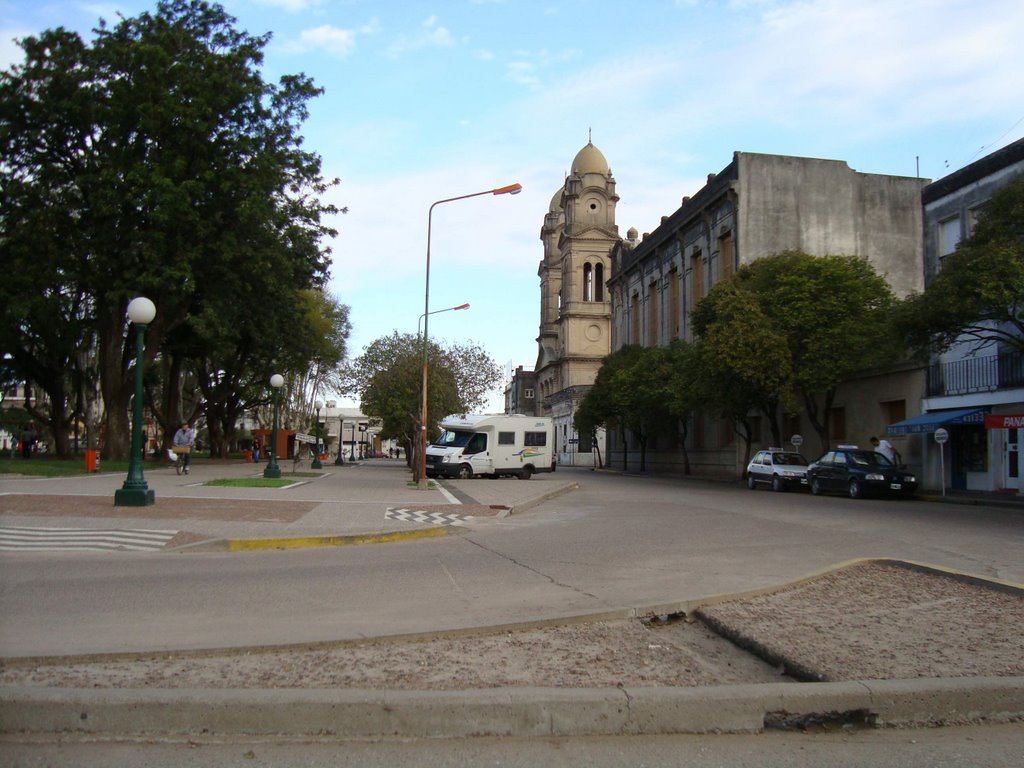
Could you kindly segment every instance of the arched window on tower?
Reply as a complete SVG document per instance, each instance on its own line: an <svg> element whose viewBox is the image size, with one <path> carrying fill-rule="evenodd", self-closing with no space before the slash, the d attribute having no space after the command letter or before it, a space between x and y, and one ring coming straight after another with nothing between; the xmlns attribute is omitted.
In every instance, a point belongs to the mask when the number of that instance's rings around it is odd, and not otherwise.
<svg viewBox="0 0 1024 768"><path fill-rule="evenodd" d="M595 291L595 301L600 302L604 301L603 291L604 287L603 264L598 263L594 271Z"/></svg>
<svg viewBox="0 0 1024 768"><path fill-rule="evenodd" d="M594 299L594 276L592 266L590 263L585 263L583 269L583 301L588 302L592 302Z"/></svg>

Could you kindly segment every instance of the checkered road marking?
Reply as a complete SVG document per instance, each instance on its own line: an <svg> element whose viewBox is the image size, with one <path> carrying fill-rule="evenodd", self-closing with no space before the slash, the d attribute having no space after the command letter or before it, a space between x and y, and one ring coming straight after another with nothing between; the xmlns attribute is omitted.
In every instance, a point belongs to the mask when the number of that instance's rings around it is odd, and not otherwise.
<svg viewBox="0 0 1024 768"><path fill-rule="evenodd" d="M450 513L430 512L405 508L388 508L385 513L385 519L416 523L425 523L439 525L460 526L469 524L474 519L472 516L458 515Z"/></svg>

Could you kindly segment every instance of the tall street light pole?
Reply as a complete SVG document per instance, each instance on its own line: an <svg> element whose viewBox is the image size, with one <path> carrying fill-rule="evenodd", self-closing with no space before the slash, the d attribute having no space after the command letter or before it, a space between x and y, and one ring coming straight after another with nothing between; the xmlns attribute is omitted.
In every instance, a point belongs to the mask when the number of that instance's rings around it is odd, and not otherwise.
<svg viewBox="0 0 1024 768"><path fill-rule="evenodd" d="M136 327L136 352L130 462L127 476L122 488L115 491L114 506L147 506L155 504L155 491L149 488L144 476L141 458L142 444L141 432L143 408L143 380L144 338L147 327L155 317L156 309L152 301L145 297L136 297L128 304L127 313L130 320Z"/></svg>
<svg viewBox="0 0 1024 768"><path fill-rule="evenodd" d="M315 431L315 453L314 458L310 465L312 469L322 469L322 464L320 458L320 424L319 419L320 411L323 406L322 401L316 399L314 406L316 414Z"/></svg>
<svg viewBox="0 0 1024 768"><path fill-rule="evenodd" d="M270 383L273 389L273 414L271 446L269 453L268 464L263 473L264 478L272 479L281 478L281 471L277 461L278 434L279 412L279 392L284 383L283 375L275 374L270 377Z"/></svg>
<svg viewBox="0 0 1024 768"><path fill-rule="evenodd" d="M428 422L428 323L430 312L429 308L430 254L433 210L437 205L484 195L518 194L522 189L521 183L514 183L506 186L474 193L438 200L431 204L428 213L428 226L426 251L425 294L423 320L422 353L422 375L420 425L420 448L418 482L418 488L424 490L428 488L426 473L426 453Z"/></svg>
<svg viewBox="0 0 1024 768"><path fill-rule="evenodd" d="M337 455L333 465L340 466L344 465L344 460L342 451L343 445L343 437L342 433L344 421L344 417L339 412L339 427ZM337 406L337 401L330 400L325 403L328 411ZM329 413L325 413L325 426L329 417ZM325 440L329 437L329 426L327 429L327 437ZM328 453L326 445L323 452Z"/></svg>

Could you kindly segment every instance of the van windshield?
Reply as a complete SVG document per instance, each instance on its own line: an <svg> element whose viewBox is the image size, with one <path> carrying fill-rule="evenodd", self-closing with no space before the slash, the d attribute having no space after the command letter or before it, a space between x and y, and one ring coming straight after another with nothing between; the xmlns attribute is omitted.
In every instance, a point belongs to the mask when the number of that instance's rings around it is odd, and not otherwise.
<svg viewBox="0 0 1024 768"><path fill-rule="evenodd" d="M473 432L467 432L451 430L444 430L438 438L432 444L445 447L465 447L474 434Z"/></svg>

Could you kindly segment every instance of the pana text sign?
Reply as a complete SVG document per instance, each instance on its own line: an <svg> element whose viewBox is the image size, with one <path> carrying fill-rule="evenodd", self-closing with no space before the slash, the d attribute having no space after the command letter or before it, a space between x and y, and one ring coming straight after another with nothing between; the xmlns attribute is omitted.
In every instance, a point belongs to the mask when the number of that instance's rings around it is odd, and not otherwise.
<svg viewBox="0 0 1024 768"><path fill-rule="evenodd" d="M1024 414L987 414L985 417L984 426L988 429L1007 429L1024 428Z"/></svg>

